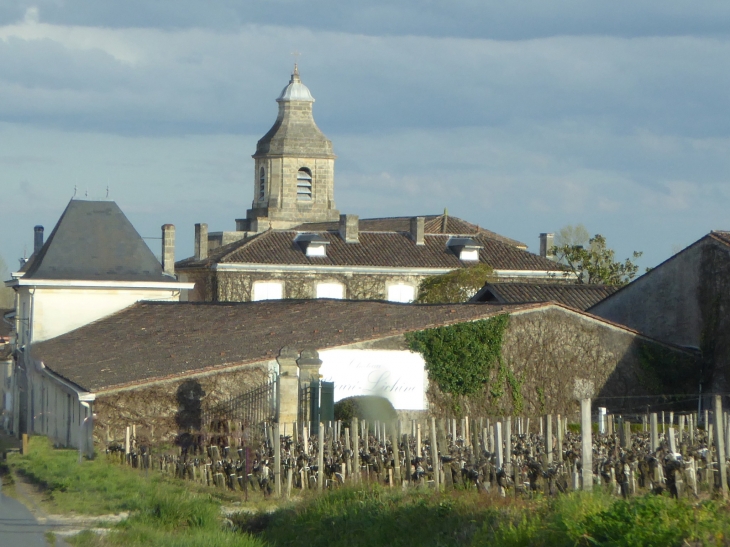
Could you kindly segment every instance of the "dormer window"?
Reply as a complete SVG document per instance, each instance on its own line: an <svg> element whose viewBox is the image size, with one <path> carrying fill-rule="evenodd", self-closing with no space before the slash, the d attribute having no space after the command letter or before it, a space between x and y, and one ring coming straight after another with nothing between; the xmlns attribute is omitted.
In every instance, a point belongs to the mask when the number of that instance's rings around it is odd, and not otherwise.
<svg viewBox="0 0 730 547"><path fill-rule="evenodd" d="M483 247L471 238L466 238L452 237L447 243L447 247L462 261L468 262L471 261L475 262L479 260L479 250Z"/></svg>
<svg viewBox="0 0 730 547"><path fill-rule="evenodd" d="M264 200L265 198L265 190L266 176L264 167L260 167L259 188L259 200Z"/></svg>
<svg viewBox="0 0 730 547"><path fill-rule="evenodd" d="M295 243L299 245L308 257L327 257L326 250L329 240L318 234L300 234L294 239Z"/></svg>
<svg viewBox="0 0 730 547"><path fill-rule="evenodd" d="M306 167L299 169L297 176L297 201L312 201L312 175L310 170Z"/></svg>

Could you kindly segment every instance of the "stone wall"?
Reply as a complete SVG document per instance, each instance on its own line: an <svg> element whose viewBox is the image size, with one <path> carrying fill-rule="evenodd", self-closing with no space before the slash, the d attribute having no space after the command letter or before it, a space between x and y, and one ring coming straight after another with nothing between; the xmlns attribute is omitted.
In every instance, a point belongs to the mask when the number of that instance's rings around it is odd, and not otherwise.
<svg viewBox="0 0 730 547"><path fill-rule="evenodd" d="M217 272L215 286L217 302L235 302L250 301L254 281L270 281L275 280L284 282L284 298L299 299L308 299L315 298L316 292L316 282L339 282L345 287L345 298L354 300L367 299L386 300L388 285L401 283L414 286L414 296L417 292L418 284L423 277L415 275L357 274L347 273L313 273L280 272L264 273L238 272ZM202 295L204 291L200 291L196 294Z"/></svg>
<svg viewBox="0 0 730 547"><path fill-rule="evenodd" d="M657 339L682 346L699 347L701 336L701 313L697 297L700 283L700 266L704 249L707 245L714 246L711 242L701 241L652 270L593 307L590 312L607 319L630 327Z"/></svg>
<svg viewBox="0 0 730 547"><path fill-rule="evenodd" d="M229 398L265 383L268 379L268 363L262 363L229 371L192 377L171 382L162 382L133 389L98 395L94 403L95 423L95 442L123 442L126 426L136 425L138 442L174 442L179 434L200 427L200 416L202 412Z"/></svg>
<svg viewBox="0 0 730 547"><path fill-rule="evenodd" d="M730 282L730 248L707 236L662 264L591 309L592 313L637 330L657 339L678 345L701 349L703 358L704 391L727 392L730 387Z"/></svg>
<svg viewBox="0 0 730 547"><path fill-rule="evenodd" d="M476 396L456 399L441 392L434 382L429 383L429 403L434 414L453 414L456 403L461 413L474 416L521 415L535 416L547 413L571 414L579 410L573 396L576 379L592 381L597 395L604 399L603 405L614 411L637 404L637 400L629 397L666 393L694 392L697 386L696 378L698 369L694 356L646 340L633 333L558 307L553 307L511 315L504 337L502 364L495 366L489 384Z"/></svg>

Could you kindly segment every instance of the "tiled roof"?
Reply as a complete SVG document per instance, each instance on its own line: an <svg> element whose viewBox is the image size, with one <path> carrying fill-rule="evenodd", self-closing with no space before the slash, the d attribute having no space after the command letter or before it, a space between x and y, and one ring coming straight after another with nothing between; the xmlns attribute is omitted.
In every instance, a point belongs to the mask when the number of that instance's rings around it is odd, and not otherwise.
<svg viewBox="0 0 730 547"><path fill-rule="evenodd" d="M604 285L561 283L488 283L472 298L473 302L518 303L551 301L560 303L579 310L586 310L598 302L609 296L618 290L617 286Z"/></svg>
<svg viewBox="0 0 730 547"><path fill-rule="evenodd" d="M730 245L730 231L717 231L713 230L710 234L710 235L715 237L715 238L720 240L724 243Z"/></svg>
<svg viewBox="0 0 730 547"><path fill-rule="evenodd" d="M96 391L220 367L264 361L275 358L282 347L324 349L438 326L488 317L502 312L529 309L538 305L513 306L482 304L412 305L371 301L319 300L290 300L241 303L172 303L152 302L138 303L116 314L53 339L33 345L31 352L34 359L42 360L49 369L86 390Z"/></svg>
<svg viewBox="0 0 730 547"><path fill-rule="evenodd" d="M450 235L425 234L424 245L418 245L404 232L359 232L359 243L345 243L338 233L330 232L319 232L329 243L326 257L308 257L293 240L299 232L271 230L214 250L207 259L200 261L189 259L178 262L176 268L207 266L216 263L279 264L346 266L392 267L447 269L454 269L466 266L471 262L462 262L447 246ZM550 260L480 234L474 234L470 237L483 247L479 251L479 261L499 270L561 271L562 267Z"/></svg>
<svg viewBox="0 0 730 547"><path fill-rule="evenodd" d="M95 201L71 200L45 243L25 271L24 279L131 281L172 281L171 277L163 275L161 265L152 252L117 205L110 201Z"/></svg>
<svg viewBox="0 0 730 547"><path fill-rule="evenodd" d="M424 233L429 234L440 234L467 235L480 234L513 246L526 249L527 245L514 239L508 238L457 217L445 215L425 215L424 220ZM390 217L366 219L359 219L359 231L406 232L410 231L410 221L412 217ZM320 222L302 224L292 229L300 231L332 231L337 232L339 227L338 222Z"/></svg>

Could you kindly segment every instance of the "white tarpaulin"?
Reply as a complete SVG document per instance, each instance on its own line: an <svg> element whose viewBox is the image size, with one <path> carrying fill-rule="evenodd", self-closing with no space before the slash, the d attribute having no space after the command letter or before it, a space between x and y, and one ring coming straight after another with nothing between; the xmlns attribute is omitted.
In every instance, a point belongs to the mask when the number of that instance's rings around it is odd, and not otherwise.
<svg viewBox="0 0 730 547"><path fill-rule="evenodd" d="M334 382L334 397L336 401L352 396L371 395L386 397L392 404L394 408L400 410L424 410L427 384L424 359L420 354L401 350L351 350L336 349L319 351L319 356L323 363L320 370L324 380Z"/></svg>

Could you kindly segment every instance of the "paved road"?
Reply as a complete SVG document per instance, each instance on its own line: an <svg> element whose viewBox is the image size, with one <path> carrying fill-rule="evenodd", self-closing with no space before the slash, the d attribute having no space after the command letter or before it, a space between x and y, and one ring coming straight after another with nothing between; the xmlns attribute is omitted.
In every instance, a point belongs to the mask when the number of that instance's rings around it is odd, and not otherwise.
<svg viewBox="0 0 730 547"><path fill-rule="evenodd" d="M0 492L0 547L48 547L44 534L47 528L38 523L33 515L22 503L5 495Z"/></svg>

